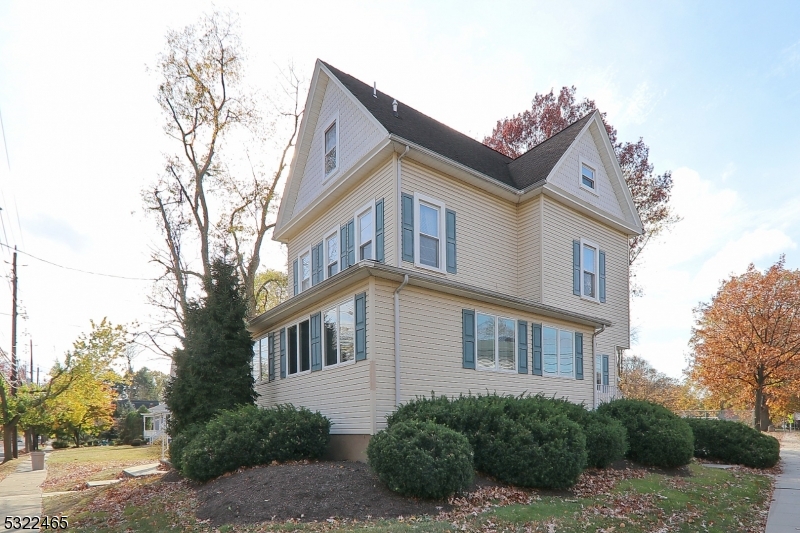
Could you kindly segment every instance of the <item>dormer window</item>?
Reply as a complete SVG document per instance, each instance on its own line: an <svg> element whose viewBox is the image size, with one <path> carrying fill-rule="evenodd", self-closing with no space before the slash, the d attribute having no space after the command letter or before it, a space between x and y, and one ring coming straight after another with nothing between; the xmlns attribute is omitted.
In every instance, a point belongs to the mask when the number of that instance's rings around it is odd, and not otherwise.
<svg viewBox="0 0 800 533"><path fill-rule="evenodd" d="M589 166L582 162L581 167L581 186L595 191L595 170Z"/></svg>
<svg viewBox="0 0 800 533"><path fill-rule="evenodd" d="M311 262L310 251L301 256L300 262L301 264L301 291L308 290L311 286Z"/></svg>
<svg viewBox="0 0 800 533"><path fill-rule="evenodd" d="M324 160L325 164L325 175L326 177L335 171L338 166L338 133L337 122L335 119L325 132L325 136L324 140L325 144L325 156Z"/></svg>

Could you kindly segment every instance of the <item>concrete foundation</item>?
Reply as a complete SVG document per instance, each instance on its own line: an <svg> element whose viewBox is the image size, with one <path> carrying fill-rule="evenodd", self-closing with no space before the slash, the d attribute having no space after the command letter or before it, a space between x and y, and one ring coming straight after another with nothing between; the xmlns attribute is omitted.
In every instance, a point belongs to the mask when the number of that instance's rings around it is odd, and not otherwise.
<svg viewBox="0 0 800 533"><path fill-rule="evenodd" d="M372 435L362 434L352 435L336 434L332 434L330 439L324 459L329 460L341 460L362 462L366 463L367 459L366 450Z"/></svg>

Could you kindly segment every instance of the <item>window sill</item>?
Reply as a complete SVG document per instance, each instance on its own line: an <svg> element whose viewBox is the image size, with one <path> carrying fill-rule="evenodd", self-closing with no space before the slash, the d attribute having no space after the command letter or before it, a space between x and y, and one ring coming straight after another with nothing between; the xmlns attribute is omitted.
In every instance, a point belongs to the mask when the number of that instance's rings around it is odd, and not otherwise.
<svg viewBox="0 0 800 533"><path fill-rule="evenodd" d="M431 272L442 274L447 274L446 270L441 268L438 268L423 264L418 262L414 262L414 266Z"/></svg>
<svg viewBox="0 0 800 533"><path fill-rule="evenodd" d="M580 298L585 301L597 304L601 304L601 303L598 298L593 298L581 295Z"/></svg>
<svg viewBox="0 0 800 533"><path fill-rule="evenodd" d="M573 374L573 376L569 376L557 374L550 374L543 372L543 375L540 377L545 377L550 379L554 378L558 378L566 380L576 381L580 381L575 378Z"/></svg>
<svg viewBox="0 0 800 533"><path fill-rule="evenodd" d="M589 192L595 196L599 197L599 194L596 189L588 187L582 183L580 183L580 188L585 191Z"/></svg>
<svg viewBox="0 0 800 533"><path fill-rule="evenodd" d="M335 369L350 366L354 364L355 363L355 359L331 365L323 365L322 370Z"/></svg>
<svg viewBox="0 0 800 533"><path fill-rule="evenodd" d="M287 374L286 379L297 377L299 376L311 374L311 370L307 370L305 371L299 372L291 374Z"/></svg>
<svg viewBox="0 0 800 533"><path fill-rule="evenodd" d="M512 370L508 370L502 369L495 367L490 368L486 367L481 367L476 364L476 370L490 372L494 372L508 374L515 374L519 373L516 369Z"/></svg>
<svg viewBox="0 0 800 533"><path fill-rule="evenodd" d="M323 180L322 185L325 186L335 177L336 177L339 172L339 168L338 166L328 174L323 177Z"/></svg>

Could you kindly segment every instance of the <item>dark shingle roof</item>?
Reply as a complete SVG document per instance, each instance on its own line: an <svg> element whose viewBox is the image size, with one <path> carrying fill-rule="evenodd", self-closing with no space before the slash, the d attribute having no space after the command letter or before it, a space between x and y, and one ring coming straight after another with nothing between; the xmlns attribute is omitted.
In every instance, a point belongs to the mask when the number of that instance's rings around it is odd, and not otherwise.
<svg viewBox="0 0 800 533"><path fill-rule="evenodd" d="M550 138L536 146L515 160L490 148L478 141L451 128L400 102L397 118L393 115L392 106L393 97L378 90L376 99L373 95L373 88L361 81L323 62L330 71L389 132L488 176L504 184L521 190L543 181L589 119L592 113Z"/></svg>

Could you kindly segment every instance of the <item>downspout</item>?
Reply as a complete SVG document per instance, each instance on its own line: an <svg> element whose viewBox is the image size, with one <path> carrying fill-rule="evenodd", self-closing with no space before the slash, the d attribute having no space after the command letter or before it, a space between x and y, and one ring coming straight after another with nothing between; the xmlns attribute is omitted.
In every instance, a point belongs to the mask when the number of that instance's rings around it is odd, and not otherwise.
<svg viewBox="0 0 800 533"><path fill-rule="evenodd" d="M400 320L399 293L409 282L409 275L405 273L403 281L394 292L394 341L395 363L395 405L399 407L401 395L400 394L401 381L400 366Z"/></svg>
<svg viewBox="0 0 800 533"><path fill-rule="evenodd" d="M410 146L406 144L405 151L397 158L397 166L396 170L397 174L396 179L396 220L398 229L397 233L398 239L396 246L397 253L396 254L396 266L401 267L402 247L402 227L401 222L402 200L401 193L402 177L402 165L401 160L407 155L410 150Z"/></svg>
<svg viewBox="0 0 800 533"><path fill-rule="evenodd" d="M592 377L592 385L593 393L594 409L597 409L598 405L597 389L596 376L597 370L595 366L597 362L596 345L596 337L604 331L606 327L605 325L601 325L600 329L595 329L592 338L593 369L594 369Z"/></svg>

